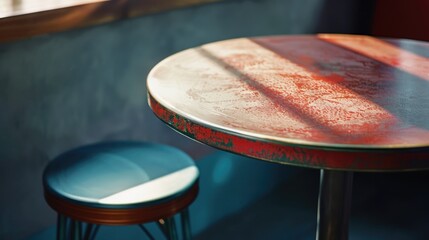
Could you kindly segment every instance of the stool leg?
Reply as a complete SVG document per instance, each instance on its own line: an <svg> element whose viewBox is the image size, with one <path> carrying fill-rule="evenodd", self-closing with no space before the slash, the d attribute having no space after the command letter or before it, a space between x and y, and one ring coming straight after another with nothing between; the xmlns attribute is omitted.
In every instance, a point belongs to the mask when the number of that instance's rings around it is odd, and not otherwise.
<svg viewBox="0 0 429 240"><path fill-rule="evenodd" d="M98 230L98 227L100 226L93 224L89 223L88 222L85 230L85 233L83 239L84 240L90 240L94 239L95 235Z"/></svg>
<svg viewBox="0 0 429 240"><path fill-rule="evenodd" d="M95 225L95 229L93 230L92 234L89 239L90 240L94 240L96 236L97 232L98 233L100 226L101 225Z"/></svg>
<svg viewBox="0 0 429 240"><path fill-rule="evenodd" d="M168 237L169 240L177 240L178 238L176 226L174 218L174 216L172 217L164 219L167 231Z"/></svg>
<svg viewBox="0 0 429 240"><path fill-rule="evenodd" d="M81 240L81 229L82 225L80 221L75 220L71 219L70 236L70 240Z"/></svg>
<svg viewBox="0 0 429 240"><path fill-rule="evenodd" d="M66 240L67 222L67 217L61 214L57 214L57 226L56 239L59 240Z"/></svg>
<svg viewBox="0 0 429 240"><path fill-rule="evenodd" d="M84 235L83 240L89 240L92 232L93 224L89 224L89 222L86 227Z"/></svg>
<svg viewBox="0 0 429 240"><path fill-rule="evenodd" d="M183 239L186 240L191 240L192 238L190 222L189 215L189 209L187 208L180 213L181 217L182 231Z"/></svg>
<svg viewBox="0 0 429 240"><path fill-rule="evenodd" d="M155 240L155 238L153 236L143 224L138 224L138 225L141 229L148 237L150 240Z"/></svg>

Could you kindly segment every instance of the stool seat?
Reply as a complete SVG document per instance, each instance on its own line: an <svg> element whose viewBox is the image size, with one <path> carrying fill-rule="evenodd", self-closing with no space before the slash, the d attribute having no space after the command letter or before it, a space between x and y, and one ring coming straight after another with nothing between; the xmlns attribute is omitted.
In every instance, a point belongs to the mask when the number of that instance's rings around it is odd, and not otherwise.
<svg viewBox="0 0 429 240"><path fill-rule="evenodd" d="M198 195L198 182L199 172L192 159L183 152L175 148L161 144L138 142L110 142L90 145L74 149L59 156L49 163L45 170L43 177L43 182L46 202L59 214L75 220L95 224L120 225L137 224L169 218L175 214L187 208Z"/></svg>
<svg viewBox="0 0 429 240"><path fill-rule="evenodd" d="M93 207L113 208L124 207L136 207L149 204L153 201L165 200L174 196L189 188L198 178L198 171L191 158L181 151L175 148L159 144L128 142L112 142L87 146L72 150L61 155L52 161L46 169L44 176L44 184L46 191L58 197L65 198L71 202Z"/></svg>

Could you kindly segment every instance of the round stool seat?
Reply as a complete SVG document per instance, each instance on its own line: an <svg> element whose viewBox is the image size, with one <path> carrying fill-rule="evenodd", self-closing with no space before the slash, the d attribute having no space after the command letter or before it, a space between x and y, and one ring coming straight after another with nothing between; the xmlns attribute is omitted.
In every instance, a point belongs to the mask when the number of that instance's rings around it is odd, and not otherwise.
<svg viewBox="0 0 429 240"><path fill-rule="evenodd" d="M61 155L52 161L45 170L43 180L46 202L59 213L77 220L98 224L122 225L148 222L171 216L185 208L196 198L198 191L198 181L199 172L192 159L187 155L178 149L160 144L129 142L112 142L86 146L72 150Z"/></svg>

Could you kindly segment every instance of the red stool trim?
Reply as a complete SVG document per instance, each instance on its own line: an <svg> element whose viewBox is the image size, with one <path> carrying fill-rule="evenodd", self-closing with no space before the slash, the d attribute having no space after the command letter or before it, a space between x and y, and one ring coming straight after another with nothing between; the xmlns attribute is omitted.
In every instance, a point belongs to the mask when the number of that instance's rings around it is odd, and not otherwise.
<svg viewBox="0 0 429 240"><path fill-rule="evenodd" d="M114 225L125 225L145 223L165 218L170 217L184 209L190 205L194 201L198 194L199 189L198 180L185 192L177 197L165 202L154 202L154 205L137 208L114 209L110 208L97 208L76 204L60 198L46 191L44 194L48 204L59 213L77 220L95 224Z"/></svg>

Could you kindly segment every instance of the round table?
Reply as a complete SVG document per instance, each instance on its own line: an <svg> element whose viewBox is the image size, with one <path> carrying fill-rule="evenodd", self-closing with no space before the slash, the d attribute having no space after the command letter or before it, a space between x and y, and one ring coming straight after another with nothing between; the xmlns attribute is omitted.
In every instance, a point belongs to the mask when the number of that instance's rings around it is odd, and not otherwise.
<svg viewBox="0 0 429 240"><path fill-rule="evenodd" d="M353 171L399 171L429 169L429 44L413 40L383 39L366 36L320 34L297 36L275 36L235 39L212 43L180 52L167 58L154 67L147 79L149 103L155 115L171 127L188 137L219 149L274 163L321 169L317 239L347 239L352 186Z"/></svg>

